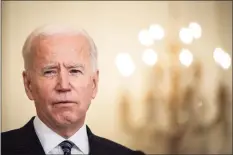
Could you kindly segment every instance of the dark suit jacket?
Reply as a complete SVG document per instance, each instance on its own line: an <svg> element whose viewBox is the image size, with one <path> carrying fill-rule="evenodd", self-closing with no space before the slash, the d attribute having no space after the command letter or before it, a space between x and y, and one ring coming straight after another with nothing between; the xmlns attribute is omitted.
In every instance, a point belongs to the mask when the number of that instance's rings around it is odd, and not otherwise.
<svg viewBox="0 0 233 155"><path fill-rule="evenodd" d="M21 128L1 133L1 147L2 155L45 155L45 153L35 132L33 124L34 116L26 125ZM89 128L87 126L87 132L89 141L90 149L90 155L143 155L143 153L139 151L134 151L121 145L109 140L97 136L93 134Z"/></svg>

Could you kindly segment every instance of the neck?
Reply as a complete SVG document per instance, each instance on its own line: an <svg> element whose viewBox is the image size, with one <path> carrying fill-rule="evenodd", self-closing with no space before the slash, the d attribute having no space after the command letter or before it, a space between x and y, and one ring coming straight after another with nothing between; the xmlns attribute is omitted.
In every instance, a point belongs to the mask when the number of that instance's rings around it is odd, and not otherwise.
<svg viewBox="0 0 233 155"><path fill-rule="evenodd" d="M57 124L53 123L50 119L50 121L45 118L44 120L42 116L42 118L38 116L44 124L59 135L66 139L70 138L73 135L84 125L85 116L77 122L70 124Z"/></svg>
<svg viewBox="0 0 233 155"><path fill-rule="evenodd" d="M70 125L64 127L60 127L52 128L52 130L64 138L67 139L71 137L73 135L82 127L84 123L82 123L76 126L71 127Z"/></svg>

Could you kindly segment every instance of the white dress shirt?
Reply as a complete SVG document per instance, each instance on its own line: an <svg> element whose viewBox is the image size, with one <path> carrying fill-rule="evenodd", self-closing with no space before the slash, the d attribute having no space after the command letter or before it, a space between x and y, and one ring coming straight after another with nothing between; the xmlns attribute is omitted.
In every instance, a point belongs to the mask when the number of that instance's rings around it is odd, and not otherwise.
<svg viewBox="0 0 233 155"><path fill-rule="evenodd" d="M45 154L64 154L63 151L59 145L59 144L65 140L68 140L74 143L75 144L72 148L71 150L71 154L89 154L89 145L86 127L85 123L73 136L72 136L68 139L66 139L59 135L53 131L48 127L40 120L38 116L34 118L34 127L37 135L44 150Z"/></svg>

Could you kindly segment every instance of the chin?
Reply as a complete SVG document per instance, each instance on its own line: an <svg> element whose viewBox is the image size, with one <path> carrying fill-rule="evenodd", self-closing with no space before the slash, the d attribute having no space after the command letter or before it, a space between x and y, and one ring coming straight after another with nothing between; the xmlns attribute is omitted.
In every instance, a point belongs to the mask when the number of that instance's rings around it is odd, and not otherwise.
<svg viewBox="0 0 233 155"><path fill-rule="evenodd" d="M57 122L59 124L63 126L74 124L79 122L83 119L81 117L77 116L77 114L68 113L67 111L67 113L63 113L58 115L55 119Z"/></svg>

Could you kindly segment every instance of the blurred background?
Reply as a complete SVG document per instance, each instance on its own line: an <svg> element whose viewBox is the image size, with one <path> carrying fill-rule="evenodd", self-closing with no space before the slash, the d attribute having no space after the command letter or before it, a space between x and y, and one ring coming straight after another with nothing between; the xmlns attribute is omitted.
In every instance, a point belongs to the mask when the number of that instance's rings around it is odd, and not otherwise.
<svg viewBox="0 0 233 155"><path fill-rule="evenodd" d="M115 141L133 149L139 149L149 154L162 153L232 153L232 68L231 64L232 50L232 1L199 1L194 2L182 1L160 1L136 2L110 1L98 2L52 1L48 2L44 1L29 2L25 1L2 1L2 8L2 132L23 126L30 118L36 114L33 102L29 101L25 93L22 80L23 62L21 51L24 42L29 33L39 26L46 24L65 24L86 29L93 38L98 48L99 54L98 60L100 73L99 91L97 97L92 103L86 122L95 134Z"/></svg>

